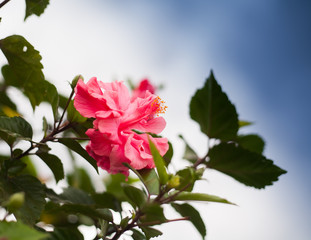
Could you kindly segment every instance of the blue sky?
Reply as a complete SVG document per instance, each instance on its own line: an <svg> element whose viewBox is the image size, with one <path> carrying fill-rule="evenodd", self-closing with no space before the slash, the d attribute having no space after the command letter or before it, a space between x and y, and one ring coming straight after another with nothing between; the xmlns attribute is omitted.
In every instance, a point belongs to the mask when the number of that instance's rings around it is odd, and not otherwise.
<svg viewBox="0 0 311 240"><path fill-rule="evenodd" d="M206 141L196 125L188 116L188 103L195 90L202 86L211 69L224 90L235 105L242 119L254 121L255 125L244 130L248 132L259 132L267 142L265 154L288 172L274 186L262 191L254 190L242 186L229 178L211 171L205 175L209 182L200 184L199 189L211 193L220 195L238 203L239 207L235 208L219 205L197 205L208 224L208 240L237 239L308 239L311 212L308 199L311 195L311 182L309 176L311 150L309 144L311 110L308 105L311 74L311 3L307 1L272 0L250 1L245 0L229 1L147 1L140 0L126 1L116 0L104 1L94 0L90 1L56 0L51 2L42 18L31 17L23 24L24 6L16 1L12 1L0 11L2 18L0 34L2 38L11 34L22 34L42 53L45 76L54 82L60 91L64 93L69 91L67 82L80 72L87 79L93 76L105 81L133 79L137 81L144 77L148 77L157 84L164 83L166 88L160 93L169 105L166 117L168 126L165 132L175 143L176 160L175 167L179 168L182 145L176 136L181 132L200 154L204 154ZM162 239L182 238L189 239L196 234L190 225L168 224ZM0 58L1 64L6 61Z"/></svg>

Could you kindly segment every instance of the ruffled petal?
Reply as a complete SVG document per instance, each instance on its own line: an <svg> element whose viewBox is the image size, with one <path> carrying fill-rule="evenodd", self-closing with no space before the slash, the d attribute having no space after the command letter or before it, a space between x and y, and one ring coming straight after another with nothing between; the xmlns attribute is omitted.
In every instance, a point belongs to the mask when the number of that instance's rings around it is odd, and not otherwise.
<svg viewBox="0 0 311 240"><path fill-rule="evenodd" d="M99 87L96 83L97 82L96 78L92 78L94 79L91 79L91 83L88 85L86 84L80 79L77 84L75 90L74 107L79 111L82 116L90 118L95 116L96 112L99 111L103 111L107 110L107 106L105 101L102 97L100 88Z"/></svg>

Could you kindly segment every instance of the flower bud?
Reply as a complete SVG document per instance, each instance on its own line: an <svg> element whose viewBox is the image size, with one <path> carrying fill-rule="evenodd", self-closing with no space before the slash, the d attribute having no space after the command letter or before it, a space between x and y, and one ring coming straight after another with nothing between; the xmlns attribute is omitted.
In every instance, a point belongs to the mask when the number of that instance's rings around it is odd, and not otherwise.
<svg viewBox="0 0 311 240"><path fill-rule="evenodd" d="M171 188L175 188L179 186L180 184L180 176L176 175L174 176L172 176L169 180L167 185L169 189L170 188L171 190Z"/></svg>
<svg viewBox="0 0 311 240"><path fill-rule="evenodd" d="M7 208L9 212L14 212L20 208L21 208L24 203L25 199L25 193L23 192L19 192L17 193L13 193L15 194L11 195L6 205Z"/></svg>

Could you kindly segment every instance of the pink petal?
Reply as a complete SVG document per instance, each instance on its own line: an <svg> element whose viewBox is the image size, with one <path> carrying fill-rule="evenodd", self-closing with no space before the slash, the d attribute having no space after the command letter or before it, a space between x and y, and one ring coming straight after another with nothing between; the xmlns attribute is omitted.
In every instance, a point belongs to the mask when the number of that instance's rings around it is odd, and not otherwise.
<svg viewBox="0 0 311 240"><path fill-rule="evenodd" d="M125 110L127 109L130 102L130 97L128 89L122 82L120 82L114 81L116 82L108 83L104 83L100 82L100 86L105 90L103 95L106 100L107 104L111 109L116 110Z"/></svg>
<svg viewBox="0 0 311 240"><path fill-rule="evenodd" d="M91 117L95 117L96 112L98 111L102 111L107 110L107 106L104 99L102 99L99 91L101 91L98 85L98 89L96 86L96 79L93 78L89 86L87 85L80 79L77 84L75 90L74 107L79 111L82 116L90 118Z"/></svg>
<svg viewBox="0 0 311 240"><path fill-rule="evenodd" d="M90 137L89 148L96 154L102 156L109 156L110 153L112 148L111 145L112 143L110 139L104 134L94 129L88 129L86 133L86 135Z"/></svg>

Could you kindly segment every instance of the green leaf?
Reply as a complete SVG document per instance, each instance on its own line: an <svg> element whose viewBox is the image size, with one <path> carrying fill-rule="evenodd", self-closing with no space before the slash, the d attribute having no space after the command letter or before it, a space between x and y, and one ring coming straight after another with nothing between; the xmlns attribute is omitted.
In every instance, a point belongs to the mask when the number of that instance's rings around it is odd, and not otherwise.
<svg viewBox="0 0 311 240"><path fill-rule="evenodd" d="M23 118L19 117L15 117L11 118L3 116L0 116L0 137L4 140L10 145L11 145L17 140L22 139L26 140L31 141L33 133L31 125L25 120Z"/></svg>
<svg viewBox="0 0 311 240"><path fill-rule="evenodd" d="M191 163L195 163L199 158L198 156L195 152L190 146L187 142L182 135L179 135L180 138L184 141L185 145L185 149L183 157L183 159L185 159L191 162Z"/></svg>
<svg viewBox="0 0 311 240"><path fill-rule="evenodd" d="M209 156L210 159L207 163L207 167L217 170L228 175L232 177L243 184L257 188L263 188L269 185L272 185L274 181L277 181L279 176L287 172L286 171L273 164L273 161L268 159L261 155L257 153L249 151L241 147L234 144L226 143L222 143L210 149Z"/></svg>
<svg viewBox="0 0 311 240"><path fill-rule="evenodd" d="M237 141L238 144L244 148L250 151L255 152L259 154L262 154L264 150L265 143L263 139L259 136L255 134L250 134L248 135L239 135L236 141Z"/></svg>
<svg viewBox="0 0 311 240"><path fill-rule="evenodd" d="M240 128L254 124L252 122L241 120L239 120L238 124L239 122L239 128Z"/></svg>
<svg viewBox="0 0 311 240"><path fill-rule="evenodd" d="M125 166L132 170L139 178L142 182L146 188L149 194L158 194L159 190L159 179L154 169L147 169L137 170L135 169L127 163L121 163Z"/></svg>
<svg viewBox="0 0 311 240"><path fill-rule="evenodd" d="M201 217L199 212L192 206L188 204L181 204L171 203L171 205L181 216L186 217L190 217L189 221L192 222L192 223L201 235L203 240L206 235L206 228L204 223Z"/></svg>
<svg viewBox="0 0 311 240"><path fill-rule="evenodd" d="M141 177L141 180L144 184L148 190L150 195L155 195L159 194L160 185L159 180L159 178L155 170L153 169L143 169L137 171Z"/></svg>
<svg viewBox="0 0 311 240"><path fill-rule="evenodd" d="M98 173L98 169L96 160L91 157L87 152L78 142L73 139L67 138L62 138L57 140L59 141L59 142L66 146L70 149L77 153L90 163L93 166L97 173Z"/></svg>
<svg viewBox="0 0 311 240"><path fill-rule="evenodd" d="M121 205L117 198L112 194L107 192L102 192L104 193L96 193L92 194L92 198L94 201L97 208L108 208L119 212L122 210Z"/></svg>
<svg viewBox="0 0 311 240"><path fill-rule="evenodd" d="M45 9L48 5L49 4L49 0L26 0L26 10L25 17L24 21L25 20L31 15L34 14L38 16L39 16L43 13Z"/></svg>
<svg viewBox="0 0 311 240"><path fill-rule="evenodd" d="M60 210L64 211L68 213L75 214L82 214L91 218L94 219L98 218L103 219L107 221L112 222L113 220L112 214L109 209L96 209L92 206L87 205L75 204L65 204L60 207Z"/></svg>
<svg viewBox="0 0 311 240"><path fill-rule="evenodd" d="M199 123L201 131L206 134L210 138L214 138L224 140L229 140L234 139L236 135L239 127L238 124L238 116L236 110L234 106L229 100L226 94L222 90L220 86L216 81L212 72L206 82L202 89L197 90L195 94L192 98L190 104L190 115L193 120Z"/></svg>
<svg viewBox="0 0 311 240"><path fill-rule="evenodd" d="M14 176L18 174L26 168L26 164L19 159L13 159L15 160L10 160L5 162L7 170L9 176Z"/></svg>
<svg viewBox="0 0 311 240"><path fill-rule="evenodd" d="M172 142L168 142L169 146L169 148L165 155L164 154L163 158L165 162L166 167L169 165L172 159L174 151L173 153L173 147L171 143Z"/></svg>
<svg viewBox="0 0 311 240"><path fill-rule="evenodd" d="M158 174L159 176L160 184L163 185L167 183L169 178L166 170L164 161L162 157L156 147L153 142L149 139L149 144L151 153L153 157L154 162L157 169Z"/></svg>
<svg viewBox="0 0 311 240"><path fill-rule="evenodd" d="M56 182L63 179L64 177L64 172L63 165L61 161L57 156L50 154L46 152L37 152L36 155L40 157L46 164L50 169L54 175Z"/></svg>
<svg viewBox="0 0 311 240"><path fill-rule="evenodd" d="M54 118L54 119L56 122L58 118L58 114L59 96L56 87L52 84L47 81L44 81L43 83L45 91L44 90L43 94L45 101L49 102L51 105Z"/></svg>
<svg viewBox="0 0 311 240"><path fill-rule="evenodd" d="M6 240L40 240L44 239L47 235L32 228L20 222L10 222L0 221L0 233L1 239Z"/></svg>
<svg viewBox="0 0 311 240"><path fill-rule="evenodd" d="M63 193L59 195L59 196L61 200L60 202L76 204L81 204L90 205L94 204L94 202L90 195L82 190L76 188L70 187L64 189Z"/></svg>
<svg viewBox="0 0 311 240"><path fill-rule="evenodd" d="M196 175L196 170L190 167L181 170L177 172L177 175L180 176L180 183L178 187L176 187L177 190L181 190L183 189L185 191L192 191L195 181L199 179L200 177ZM184 188L188 185L188 186L185 190Z"/></svg>
<svg viewBox="0 0 311 240"><path fill-rule="evenodd" d="M84 117L75 109L75 108L73 104L73 100L71 100L68 106L67 111L67 119L71 122L83 123L84 122L88 119Z"/></svg>
<svg viewBox="0 0 311 240"><path fill-rule="evenodd" d="M146 223L155 223L152 225L160 224L166 221L167 220L165 216L164 215L163 209L159 204L155 203L148 203L143 207L142 211L144 214L144 215L140 217L140 221Z"/></svg>
<svg viewBox="0 0 311 240"><path fill-rule="evenodd" d="M123 183L131 184L132 183L138 180L136 178L135 180L129 177L128 177L127 181L125 175L120 173L118 174L109 175L104 181L107 192L114 195L119 201L128 201L128 199L123 190Z"/></svg>
<svg viewBox="0 0 311 240"><path fill-rule="evenodd" d="M5 91L5 90L0 91L0 115L2 116L6 116L10 117L19 116L19 113L18 115L16 104L10 99ZM1 83L0 88L1 90L1 88L5 89L5 85L4 87Z"/></svg>
<svg viewBox="0 0 311 240"><path fill-rule="evenodd" d="M174 200L191 201L197 201L214 202L230 204L234 204L223 198L213 195L202 193L183 192L182 192L180 194L175 197L174 196Z"/></svg>
<svg viewBox="0 0 311 240"><path fill-rule="evenodd" d="M126 218L121 219L120 224L121 228L124 229L128 224L130 218L129 217L129 216L124 217Z"/></svg>
<svg viewBox="0 0 311 240"><path fill-rule="evenodd" d="M10 65L4 65L1 69L2 74L5 82L5 85L9 86L20 87L21 87L20 84L21 84L18 77L15 74Z"/></svg>
<svg viewBox="0 0 311 240"><path fill-rule="evenodd" d="M45 202L45 194L43 186L39 180L29 175L18 175L20 176L10 178L6 180L0 178L0 195L2 191L2 197L0 196L0 201L15 193L20 192L25 192L25 200L23 205L15 214L15 218L22 220L25 224L33 225L40 216L44 208Z"/></svg>
<svg viewBox="0 0 311 240"><path fill-rule="evenodd" d="M146 240L146 238L144 234L143 234L139 231L135 229L131 229L131 231L134 233L130 236L134 239L132 240Z"/></svg>
<svg viewBox="0 0 311 240"><path fill-rule="evenodd" d="M123 185L123 190L126 195L130 200L130 201L134 203L134 207L137 206L138 208L142 208L146 202L147 198L146 194L141 190L137 188L130 185L124 184Z"/></svg>
<svg viewBox="0 0 311 240"><path fill-rule="evenodd" d="M45 117L43 117L42 122L42 129L44 133L44 137L46 137L48 128L49 126Z"/></svg>
<svg viewBox="0 0 311 240"><path fill-rule="evenodd" d="M84 238L83 236L78 229L74 228L64 228L58 227L60 228L55 228L54 231L49 233L51 235L43 240L79 240L84 240Z"/></svg>
<svg viewBox="0 0 311 240"><path fill-rule="evenodd" d="M26 39L21 36L17 35L13 35L1 40L0 41L0 47L9 62L9 66L7 66L3 75L5 79L8 77L15 80L5 81L10 83L14 86L18 88L23 90L23 92L29 99L33 108L41 103L44 99L44 95L47 94L47 87L45 79L42 70L43 66L40 61L41 61L41 57L39 53Z"/></svg>
<svg viewBox="0 0 311 240"><path fill-rule="evenodd" d="M27 174L32 176L37 177L37 171L34 164L33 163L30 157L28 156L26 156L21 159L20 159L23 163L27 165L26 168L23 169L22 174Z"/></svg>
<svg viewBox="0 0 311 240"><path fill-rule="evenodd" d="M148 227L140 227L145 234L147 240L148 240L152 238L157 237L163 234L162 232L154 228Z"/></svg>
<svg viewBox="0 0 311 240"><path fill-rule="evenodd" d="M95 191L90 177L87 172L84 168L75 168L73 172L72 173L67 175L68 184L73 187L78 188L82 190L90 193L94 193Z"/></svg>

